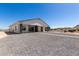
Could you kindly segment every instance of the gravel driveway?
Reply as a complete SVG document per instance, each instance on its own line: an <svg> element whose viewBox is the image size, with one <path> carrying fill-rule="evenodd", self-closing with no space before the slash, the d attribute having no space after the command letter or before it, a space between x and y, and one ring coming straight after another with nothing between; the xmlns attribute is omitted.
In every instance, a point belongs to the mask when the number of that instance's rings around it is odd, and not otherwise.
<svg viewBox="0 0 79 59"><path fill-rule="evenodd" d="M0 40L0 55L5 56L73 56L71 55L76 56L74 55L78 56L77 55L79 56L79 36L68 35L64 35L60 33L61 34L49 33L44 33L38 32L40 33L28 33L18 34L8 35L8 37L1 39Z"/></svg>

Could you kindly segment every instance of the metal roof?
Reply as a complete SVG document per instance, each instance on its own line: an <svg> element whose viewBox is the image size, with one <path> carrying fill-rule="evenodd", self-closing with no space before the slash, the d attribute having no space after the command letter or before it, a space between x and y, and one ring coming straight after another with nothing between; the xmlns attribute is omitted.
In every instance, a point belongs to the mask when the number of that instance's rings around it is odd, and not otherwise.
<svg viewBox="0 0 79 59"><path fill-rule="evenodd" d="M19 22L21 23L27 21L37 20L41 20L41 21L49 26L47 23L40 18L31 18L33 19L29 19L17 21L17 22L11 25L9 26L11 26Z"/></svg>

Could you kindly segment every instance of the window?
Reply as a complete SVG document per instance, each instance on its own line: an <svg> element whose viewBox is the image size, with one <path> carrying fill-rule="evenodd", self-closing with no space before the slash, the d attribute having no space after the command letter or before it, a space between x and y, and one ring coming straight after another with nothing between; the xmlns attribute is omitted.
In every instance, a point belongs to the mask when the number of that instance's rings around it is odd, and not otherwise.
<svg viewBox="0 0 79 59"><path fill-rule="evenodd" d="M15 30L17 30L17 26L15 26Z"/></svg>
<svg viewBox="0 0 79 59"><path fill-rule="evenodd" d="M26 28L24 25L22 29L23 30L24 30L25 32Z"/></svg>
<svg viewBox="0 0 79 59"><path fill-rule="evenodd" d="M29 30L30 32L34 32L34 26L30 25L29 26Z"/></svg>

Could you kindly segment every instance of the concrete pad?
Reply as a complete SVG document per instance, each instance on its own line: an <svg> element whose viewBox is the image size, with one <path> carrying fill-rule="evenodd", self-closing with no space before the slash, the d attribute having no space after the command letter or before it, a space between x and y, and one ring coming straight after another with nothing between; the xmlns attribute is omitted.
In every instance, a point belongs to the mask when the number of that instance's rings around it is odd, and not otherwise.
<svg viewBox="0 0 79 59"><path fill-rule="evenodd" d="M8 36L7 35L5 32L1 31L0 32L0 39Z"/></svg>

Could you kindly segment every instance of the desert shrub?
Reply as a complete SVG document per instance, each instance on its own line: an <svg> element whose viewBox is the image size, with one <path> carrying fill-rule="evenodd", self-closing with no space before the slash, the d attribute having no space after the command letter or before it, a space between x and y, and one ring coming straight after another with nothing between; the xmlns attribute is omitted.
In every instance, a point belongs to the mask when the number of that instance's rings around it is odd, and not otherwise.
<svg viewBox="0 0 79 59"><path fill-rule="evenodd" d="M67 30L64 30L64 32L67 32Z"/></svg>
<svg viewBox="0 0 79 59"><path fill-rule="evenodd" d="M68 32L75 32L77 30L68 30Z"/></svg>

